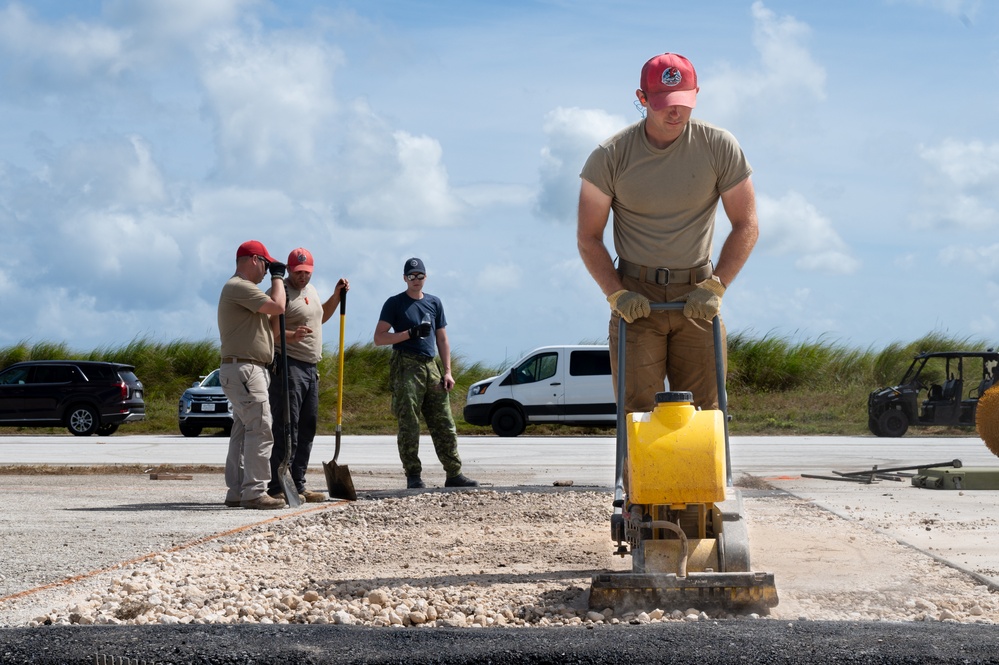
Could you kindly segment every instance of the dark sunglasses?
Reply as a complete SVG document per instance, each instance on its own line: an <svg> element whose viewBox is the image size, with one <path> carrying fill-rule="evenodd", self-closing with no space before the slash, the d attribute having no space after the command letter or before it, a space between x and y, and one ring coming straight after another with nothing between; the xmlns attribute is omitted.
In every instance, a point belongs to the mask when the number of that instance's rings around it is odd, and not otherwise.
<svg viewBox="0 0 999 665"><path fill-rule="evenodd" d="M409 281L422 280L427 276L423 273L414 273L406 275L406 279Z"/></svg>

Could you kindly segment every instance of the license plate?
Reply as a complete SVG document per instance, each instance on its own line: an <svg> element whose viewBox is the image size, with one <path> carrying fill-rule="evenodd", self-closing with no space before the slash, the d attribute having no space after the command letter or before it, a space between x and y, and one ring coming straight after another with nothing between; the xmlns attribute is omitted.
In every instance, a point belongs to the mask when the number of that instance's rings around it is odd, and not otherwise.
<svg viewBox="0 0 999 665"><path fill-rule="evenodd" d="M208 404L203 404L201 408L202 412L214 412L216 409L216 405L213 403L206 403Z"/></svg>

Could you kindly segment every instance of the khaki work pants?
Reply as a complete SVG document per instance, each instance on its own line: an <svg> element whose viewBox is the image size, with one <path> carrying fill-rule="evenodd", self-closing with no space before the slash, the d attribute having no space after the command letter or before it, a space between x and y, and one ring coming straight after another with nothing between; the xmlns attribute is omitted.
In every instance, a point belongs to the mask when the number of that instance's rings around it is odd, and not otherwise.
<svg viewBox="0 0 999 665"><path fill-rule="evenodd" d="M695 406L705 409L718 409L718 395L712 325L711 321L686 318L681 310L653 311L651 315L627 325L626 338L626 368L625 411L630 412L648 412L653 409L655 394L665 390L667 380L669 390L693 392ZM695 289L693 284L661 285L644 282L632 277L622 276L624 288L644 295L652 302L670 302ZM617 360L619 316L612 315L609 326L610 357L616 397L617 387ZM723 364L728 364L725 346L726 332L722 324Z"/></svg>

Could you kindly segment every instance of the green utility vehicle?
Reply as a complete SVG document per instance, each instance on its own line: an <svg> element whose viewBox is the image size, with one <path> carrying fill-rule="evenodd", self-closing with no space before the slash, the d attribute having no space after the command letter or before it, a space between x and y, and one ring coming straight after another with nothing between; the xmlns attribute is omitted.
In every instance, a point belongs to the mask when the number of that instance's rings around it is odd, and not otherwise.
<svg viewBox="0 0 999 665"><path fill-rule="evenodd" d="M898 385L879 389L870 393L868 401L869 430L878 437L902 437L910 427L941 426L974 428L976 423L976 411L978 400L999 378L999 352L989 349L983 352L962 351L921 353L916 356Z"/></svg>

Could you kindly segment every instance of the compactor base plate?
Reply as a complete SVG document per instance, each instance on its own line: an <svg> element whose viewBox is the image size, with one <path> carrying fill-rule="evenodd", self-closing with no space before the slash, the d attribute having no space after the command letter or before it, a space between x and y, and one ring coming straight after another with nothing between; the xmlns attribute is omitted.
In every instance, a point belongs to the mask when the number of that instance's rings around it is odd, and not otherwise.
<svg viewBox="0 0 999 665"><path fill-rule="evenodd" d="M592 579L589 608L600 611L609 607L617 613L658 609L685 609L693 607L701 610L720 609L765 611L778 604L774 574L753 572L727 573L706 572L689 574L683 579L674 574L619 572L608 572L595 575Z"/></svg>

